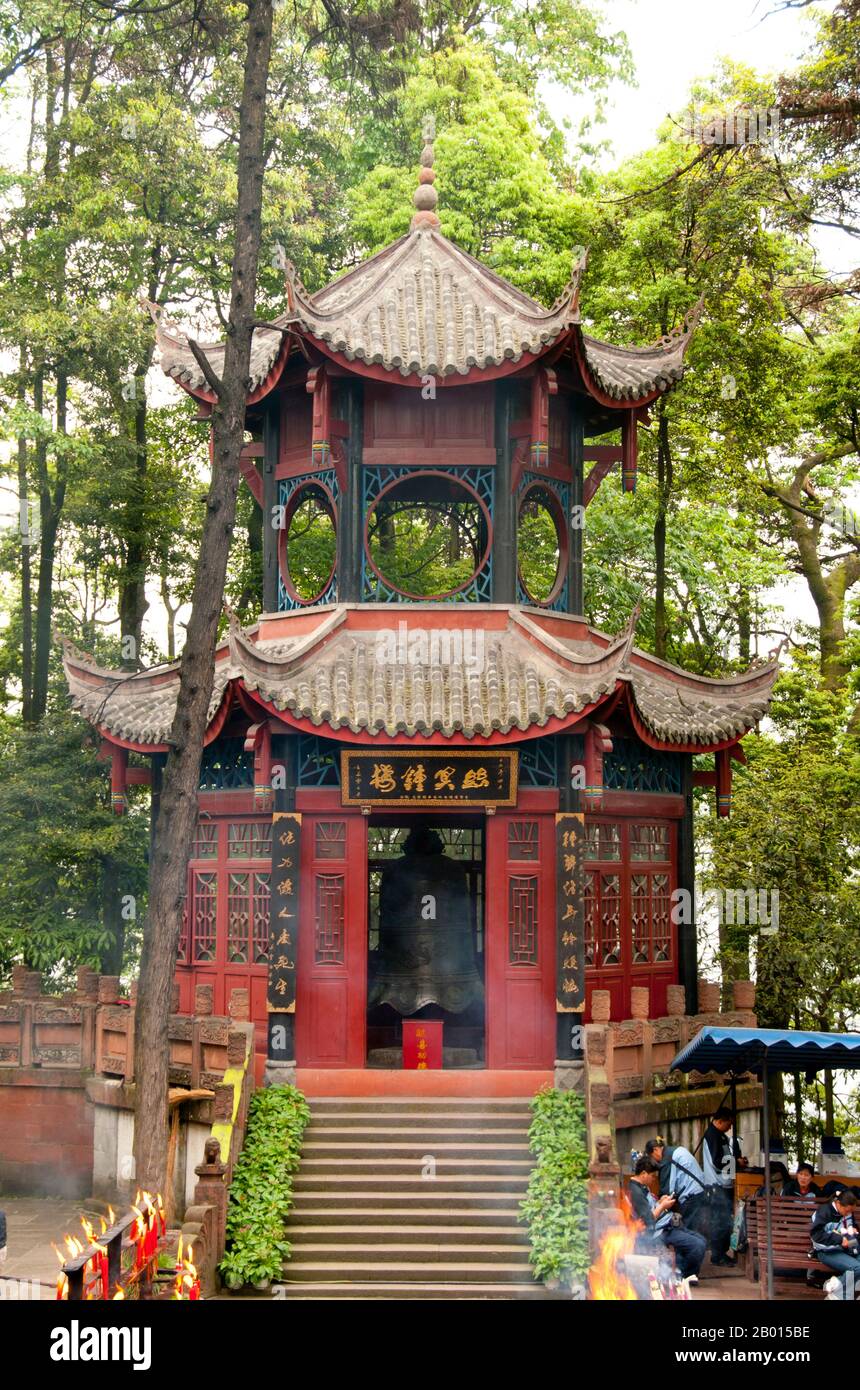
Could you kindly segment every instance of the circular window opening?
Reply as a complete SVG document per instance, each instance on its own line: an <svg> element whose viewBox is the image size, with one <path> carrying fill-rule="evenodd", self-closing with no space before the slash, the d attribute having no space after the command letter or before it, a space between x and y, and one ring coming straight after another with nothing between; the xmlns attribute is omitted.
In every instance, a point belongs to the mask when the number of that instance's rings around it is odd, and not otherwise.
<svg viewBox="0 0 860 1390"><path fill-rule="evenodd" d="M295 602L302 604L318 601L329 587L336 565L337 539L334 502L328 490L318 483L308 483L299 487L289 501L280 535L280 569L285 586Z"/></svg>
<svg viewBox="0 0 860 1390"><path fill-rule="evenodd" d="M470 485L437 471L424 470L419 474L395 482L384 488L368 513L365 525L365 550L370 567L387 586L403 596L416 599L442 599L465 590L483 568L490 550L491 526L487 507Z"/></svg>
<svg viewBox="0 0 860 1390"><path fill-rule="evenodd" d="M567 538L565 522L561 506L555 494L542 483L530 485L523 495L519 506L517 540L520 581L529 600L536 605L545 605L555 600L563 585L567 559Z"/></svg>

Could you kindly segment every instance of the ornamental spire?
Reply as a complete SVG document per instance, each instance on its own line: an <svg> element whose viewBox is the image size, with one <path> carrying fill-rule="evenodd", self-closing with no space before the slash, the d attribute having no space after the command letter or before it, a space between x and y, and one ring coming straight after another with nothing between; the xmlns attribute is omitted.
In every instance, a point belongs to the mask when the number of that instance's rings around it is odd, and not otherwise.
<svg viewBox="0 0 860 1390"><path fill-rule="evenodd" d="M425 116L422 130L424 145L421 155L418 186L413 196L413 203L416 209L411 222L411 229L428 228L438 228L441 222L435 211L438 200L438 194L434 186L435 181L434 158L435 118L429 114Z"/></svg>

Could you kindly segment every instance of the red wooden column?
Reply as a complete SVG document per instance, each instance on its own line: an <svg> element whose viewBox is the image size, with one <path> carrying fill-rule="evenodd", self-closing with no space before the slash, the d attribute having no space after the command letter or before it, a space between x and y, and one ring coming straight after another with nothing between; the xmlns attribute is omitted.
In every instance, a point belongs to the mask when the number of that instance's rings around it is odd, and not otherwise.
<svg viewBox="0 0 860 1390"><path fill-rule="evenodd" d="M554 1065L556 1024L555 996L556 956L555 952L554 813L520 811L487 817L487 884L485 918L486 986L486 1042L487 1066L491 1069L549 1069Z"/></svg>

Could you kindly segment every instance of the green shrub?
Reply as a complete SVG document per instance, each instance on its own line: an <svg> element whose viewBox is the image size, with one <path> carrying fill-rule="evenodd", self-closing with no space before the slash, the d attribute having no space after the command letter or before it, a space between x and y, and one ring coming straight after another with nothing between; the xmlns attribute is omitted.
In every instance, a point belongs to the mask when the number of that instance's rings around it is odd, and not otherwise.
<svg viewBox="0 0 860 1390"><path fill-rule="evenodd" d="M531 1262L535 1279L561 1279L570 1283L585 1274L589 1264L587 1179L588 1171L584 1101L577 1093L545 1087L532 1100L534 1116L529 1133L529 1145L537 1160L521 1210L530 1230Z"/></svg>
<svg viewBox="0 0 860 1390"><path fill-rule="evenodd" d="M257 1090L251 1098L245 1143L236 1164L230 1188L226 1223L227 1249L219 1267L224 1279L234 1287L268 1281L278 1277L292 1248L284 1233L284 1223L292 1204L292 1176L299 1164L303 1132L310 1118L309 1109L302 1093L292 1086L278 1086Z"/></svg>

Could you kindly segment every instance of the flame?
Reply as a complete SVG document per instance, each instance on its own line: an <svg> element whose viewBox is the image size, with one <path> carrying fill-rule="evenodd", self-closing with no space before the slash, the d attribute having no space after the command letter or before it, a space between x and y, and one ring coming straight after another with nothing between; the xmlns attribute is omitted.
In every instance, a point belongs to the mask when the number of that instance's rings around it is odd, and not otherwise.
<svg viewBox="0 0 860 1390"><path fill-rule="evenodd" d="M637 1301L637 1295L630 1281L620 1265L624 1257L633 1253L637 1234L642 1229L641 1224L633 1219L625 1205L618 1209L615 1223L607 1229L601 1241L597 1257L589 1270L588 1283L590 1299L598 1301Z"/></svg>
<svg viewBox="0 0 860 1390"><path fill-rule="evenodd" d="M108 1210L108 1224L111 1228L116 1222L116 1216L114 1211L111 1205L109 1205Z"/></svg>

